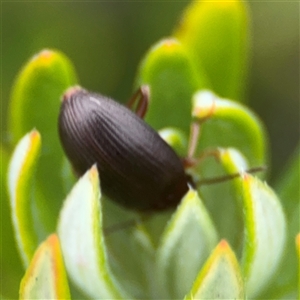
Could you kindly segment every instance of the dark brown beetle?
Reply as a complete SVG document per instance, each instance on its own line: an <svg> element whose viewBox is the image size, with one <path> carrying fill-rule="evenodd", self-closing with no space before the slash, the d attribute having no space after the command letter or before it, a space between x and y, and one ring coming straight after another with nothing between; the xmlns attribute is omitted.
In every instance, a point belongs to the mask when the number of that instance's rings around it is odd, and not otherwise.
<svg viewBox="0 0 300 300"><path fill-rule="evenodd" d="M187 158L180 159L171 147L146 123L142 119L147 109L149 91L147 86L142 86L127 105L131 107L137 102L136 114L128 108L104 96L89 92L79 87L70 88L64 95L58 122L60 139L63 147L77 175L81 176L96 162L100 175L100 181L102 192L112 200L125 207L142 212L150 212L164 210L176 207L189 189L189 185L195 187L191 177L185 173L185 168L191 167L205 156L216 155L216 151L205 152L200 159L194 158L199 132L200 125L199 121L191 124L191 134ZM197 183L197 186L222 182L240 176L240 172L235 174L203 179ZM266 167L256 167L246 171L252 173L264 170ZM210 118L214 109L214 104L211 112L204 120Z"/></svg>
<svg viewBox="0 0 300 300"><path fill-rule="evenodd" d="M77 86L68 90L64 95L58 122L60 139L64 149L77 175L82 175L96 162L99 171L102 192L112 200L125 207L139 211L150 212L176 207L189 188L188 186L189 178L186 174L181 160L170 146L148 125L141 118L146 110L145 100L139 102L137 115L126 107L110 99L98 94L91 93ZM143 87L140 91L141 95L146 97L148 87ZM136 94L131 103L135 100L138 94Z"/></svg>

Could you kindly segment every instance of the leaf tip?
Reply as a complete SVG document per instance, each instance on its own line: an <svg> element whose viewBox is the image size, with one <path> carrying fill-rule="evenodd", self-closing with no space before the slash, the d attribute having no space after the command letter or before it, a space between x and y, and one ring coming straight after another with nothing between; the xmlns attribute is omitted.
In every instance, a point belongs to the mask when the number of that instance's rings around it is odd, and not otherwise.
<svg viewBox="0 0 300 300"><path fill-rule="evenodd" d="M33 140L31 141L35 140L35 141L40 139L41 137L40 132L35 129L33 129L30 133L30 140Z"/></svg>
<svg viewBox="0 0 300 300"><path fill-rule="evenodd" d="M52 245L53 248L57 246L59 242L57 234L54 233L52 234L47 238L46 242L50 245Z"/></svg>
<svg viewBox="0 0 300 300"><path fill-rule="evenodd" d="M172 38L168 38L164 39L161 43L161 45L164 50L170 50L168 51L172 50L179 45L179 43L176 39Z"/></svg>
<svg viewBox="0 0 300 300"><path fill-rule="evenodd" d="M33 56L32 61L37 63L40 64L47 64L52 61L53 57L54 59L55 52L51 50L47 49L44 49L38 53L37 54Z"/></svg>
<svg viewBox="0 0 300 300"><path fill-rule="evenodd" d="M185 203L189 203L190 206L193 203L197 203L199 200L198 196L197 191L190 187L189 189L183 198Z"/></svg>
<svg viewBox="0 0 300 300"><path fill-rule="evenodd" d="M249 183L251 178L251 175L247 173L243 173L241 176L243 180L245 183Z"/></svg>
<svg viewBox="0 0 300 300"><path fill-rule="evenodd" d="M96 164L94 164L91 168L89 172L89 176L91 180L91 181L95 182L93 181L98 180L98 170Z"/></svg>
<svg viewBox="0 0 300 300"><path fill-rule="evenodd" d="M194 103L192 112L192 116L200 119L205 120L212 117L214 115L216 108L216 102L217 96L212 92L208 90L202 90L198 92L193 96L194 100Z"/></svg>
<svg viewBox="0 0 300 300"><path fill-rule="evenodd" d="M222 239L219 244L219 249L223 250L223 251L227 249L229 246L228 242L224 239Z"/></svg>

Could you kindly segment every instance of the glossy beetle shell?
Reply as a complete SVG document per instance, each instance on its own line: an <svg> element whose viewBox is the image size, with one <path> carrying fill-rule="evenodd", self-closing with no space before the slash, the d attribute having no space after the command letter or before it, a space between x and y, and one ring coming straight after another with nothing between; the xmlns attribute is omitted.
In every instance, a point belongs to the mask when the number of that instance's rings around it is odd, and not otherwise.
<svg viewBox="0 0 300 300"><path fill-rule="evenodd" d="M72 88L64 96L59 117L59 133L62 145L77 175L83 175L92 165L96 163L99 171L102 192L112 200L127 208L143 211L155 211L175 207L188 190L187 178L181 160L167 143L148 125L139 117L123 105L101 95L89 92L80 88Z"/></svg>

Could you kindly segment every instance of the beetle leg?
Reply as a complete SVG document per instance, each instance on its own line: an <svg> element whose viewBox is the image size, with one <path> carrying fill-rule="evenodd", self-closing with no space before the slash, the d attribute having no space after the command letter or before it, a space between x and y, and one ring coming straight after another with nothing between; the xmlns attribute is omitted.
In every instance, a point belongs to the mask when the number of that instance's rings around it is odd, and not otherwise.
<svg viewBox="0 0 300 300"><path fill-rule="evenodd" d="M215 151L205 151L200 154L200 156L196 157L195 158L195 154L201 131L201 123L198 121L193 121L191 125L189 141L187 158L186 156L183 161L185 169L186 168L192 167L196 164L197 164L203 159L208 156L215 155Z"/></svg>
<svg viewBox="0 0 300 300"><path fill-rule="evenodd" d="M200 126L199 122L192 122L190 130L190 134L189 141L187 158L190 159L191 159L194 157L200 134Z"/></svg>
<svg viewBox="0 0 300 300"><path fill-rule="evenodd" d="M196 157L188 157L183 159L183 163L185 168L190 168L200 163L205 159L209 157L214 157L217 161L219 157L219 153L218 149L214 149L212 150L207 150L202 152Z"/></svg>
<svg viewBox="0 0 300 300"><path fill-rule="evenodd" d="M234 179L241 176L246 173L250 173L250 174L264 171L268 168L265 166L258 166L260 167L255 167L245 170L244 171L226 175L210 178L205 178L198 181L197 184L198 187L204 185L221 183L226 181Z"/></svg>
<svg viewBox="0 0 300 300"><path fill-rule="evenodd" d="M207 115L199 119L194 120L191 124L190 133L189 143L188 148L188 154L186 158L183 158L183 164L185 169L193 167L208 157L212 157L218 160L220 154L218 149L208 150L203 151L199 155L195 157L196 150L199 140L201 132L201 125L213 116L215 109L215 102L214 100ZM214 177L208 178L204 178L198 181L196 185L193 180L189 180L193 185L198 187L204 185L220 183L239 177L246 173L253 173L260 172L266 170L266 166L259 166L231 174ZM190 177L189 175L186 176Z"/></svg>
<svg viewBox="0 0 300 300"><path fill-rule="evenodd" d="M150 94L150 90L148 85L142 85L134 94L130 99L127 104L127 107L131 109L131 110L135 110L135 112L139 117L143 119L147 111L148 107Z"/></svg>
<svg viewBox="0 0 300 300"><path fill-rule="evenodd" d="M197 146L200 137L201 129L201 125L206 121L211 118L215 110L215 102L214 100L207 116L197 120L197 119L192 122L190 130L190 136L189 140L188 151L187 160L193 160L193 158L194 158Z"/></svg>

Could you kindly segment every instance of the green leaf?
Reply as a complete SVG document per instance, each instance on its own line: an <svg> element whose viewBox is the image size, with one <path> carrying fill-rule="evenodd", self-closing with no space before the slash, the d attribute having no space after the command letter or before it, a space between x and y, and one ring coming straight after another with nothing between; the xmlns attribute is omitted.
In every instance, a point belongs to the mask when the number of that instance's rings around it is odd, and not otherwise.
<svg viewBox="0 0 300 300"><path fill-rule="evenodd" d="M297 209L296 209L300 204L300 192L299 188L300 180L300 172L299 168L300 164L300 147L298 147L289 164L279 179L276 185L276 189L280 197L283 201L283 204L288 217L288 218L292 218L292 217ZM293 228L293 234L295 235L298 231L296 225Z"/></svg>
<svg viewBox="0 0 300 300"><path fill-rule="evenodd" d="M292 158L288 166L276 185L276 189L282 201L282 204L286 213L287 227L287 242L283 259L274 282L269 287L264 296L270 298L277 298L279 297L283 299L290 298L296 298L297 294L297 280L298 274L296 266L297 264L297 257L294 249L295 237L300 230L300 226L299 222L300 218L300 192L299 188L300 184L300 148L298 148L295 154ZM286 274L283 277L282 274Z"/></svg>
<svg viewBox="0 0 300 300"><path fill-rule="evenodd" d="M298 263L298 283L297 285L298 289L298 299L300 299L300 233L298 233L296 237L296 247Z"/></svg>
<svg viewBox="0 0 300 300"><path fill-rule="evenodd" d="M158 249L157 260L157 271L158 281L161 285L161 292L164 298L176 299L181 298L190 290L195 279L203 263L209 255L211 251L217 243L217 234L213 224L206 210L196 192L191 189L184 198L171 219L162 236L160 245Z"/></svg>
<svg viewBox="0 0 300 300"><path fill-rule="evenodd" d="M49 50L43 50L32 58L24 67L17 78L12 91L12 95L8 113L9 117L8 129L11 135L13 145L26 133L33 128L37 128L43 137L43 142L39 167L37 170L37 185L39 192L37 199L39 208L47 212L47 214L43 214L40 221L47 227L47 235L55 230L56 220L61 204L61 200L65 197L64 193L62 177L63 152L60 145L57 132L57 122L60 105L60 99L64 91L70 86L76 84L76 77L73 67L68 59L62 54L58 52Z"/></svg>
<svg viewBox="0 0 300 300"><path fill-rule="evenodd" d="M78 181L65 201L63 208L60 214L58 225L58 233L61 243L62 251L68 273L73 282L85 293L90 297L94 298L115 299L121 299L128 298L118 285L110 271L107 259L107 253L102 228L101 198L101 194L99 188L100 184L96 167L94 166Z"/></svg>
<svg viewBox="0 0 300 300"><path fill-rule="evenodd" d="M286 226L285 217L279 200L273 191L264 183L248 174L245 174L242 178L242 191L241 195L243 200L245 224L244 243L243 255L241 264L244 275L246 278L246 286L247 296L250 298L257 296L268 283L276 271L281 260L285 244L286 236Z"/></svg>
<svg viewBox="0 0 300 300"><path fill-rule="evenodd" d="M103 206L103 220L105 236L105 240L107 248L109 263L114 274L117 274L117 279L127 292L135 298L139 298L142 294L147 299L153 298L152 293L156 290L154 277L155 278L154 256L155 252L154 245L152 238L146 229L144 223L141 224L138 222L140 219L139 215L131 210L126 209L114 203L110 200L101 198ZM147 220L147 225L152 221L152 217L151 220Z"/></svg>
<svg viewBox="0 0 300 300"><path fill-rule="evenodd" d="M128 294L132 295L133 298L139 298L142 294L145 299L152 299L153 292L155 295L156 288L154 276L155 276L154 261L154 249L149 236L144 228L137 227L129 231L129 232L121 228L119 233L116 232L107 237L107 247L109 255L109 261L111 269L126 292Z"/></svg>
<svg viewBox="0 0 300 300"><path fill-rule="evenodd" d="M196 65L200 70L204 69L211 83L212 89L221 96L237 100L242 100L245 86L245 79L247 68L248 44L248 23L247 8L244 1L193 1L186 11L179 25L174 34L190 52Z"/></svg>
<svg viewBox="0 0 300 300"><path fill-rule="evenodd" d="M205 204L211 215L220 236L228 241L235 250L240 254L242 245L243 227L242 205L240 199L239 191L240 187L236 187L235 180L230 179L217 184L212 183L205 185L199 185L199 192L202 196ZM214 179L220 176L226 176L244 171L249 168L246 158L237 150L233 148L218 148L213 150L215 161L202 162L200 167L197 170L197 174L201 176L199 180L207 179L209 178Z"/></svg>
<svg viewBox="0 0 300 300"><path fill-rule="evenodd" d="M200 163L193 168L200 180L234 173L247 168L264 166L267 154L266 145L266 136L264 128L259 120L249 109L238 103L228 100L219 98L209 91L201 91L194 94L193 115L195 121L200 123L200 136L198 144L197 152L195 156L200 158ZM216 220L216 226L222 237L227 239L235 249L241 249L241 233L242 224L240 202L236 196L236 188L229 181L218 184L213 184L200 186L200 190L204 201L214 220ZM230 155L235 162L236 166L231 169L226 168L222 159L224 149L229 150ZM232 222L227 222L229 217ZM235 149L233 153L230 149Z"/></svg>
<svg viewBox="0 0 300 300"><path fill-rule="evenodd" d="M9 205L9 200L7 188L7 179L8 159L8 155L6 151L0 146L1 159L0 180L0 188L1 192L0 195L0 208L1 224L2 228L0 242L0 293L5 296L12 299L17 298L18 294L18 287L24 271L22 265L16 245L14 238L14 234L12 224L11 215L11 211Z"/></svg>
<svg viewBox="0 0 300 300"><path fill-rule="evenodd" d="M24 266L27 267L38 245L38 235L32 210L33 198L33 190L34 186L33 181L33 177L41 146L41 138L39 133L35 129L22 138L18 144L14 152L9 166L8 177L9 191L13 222L17 243Z"/></svg>
<svg viewBox="0 0 300 300"><path fill-rule="evenodd" d="M179 156L185 157L186 155L186 151L188 143L187 142L187 138L185 134L181 131L175 128L173 128L167 127L169 128L164 128L162 129L158 132L161 137L174 149Z"/></svg>
<svg viewBox="0 0 300 300"><path fill-rule="evenodd" d="M247 168L246 160L235 150L231 149L219 150L218 159L229 174L233 174L240 172L241 175L232 180L231 183L234 188L230 193L235 200L241 202L236 208L239 216L243 211L244 223L244 235L241 266L245 280L245 289L248 297L255 297L267 286L277 270L282 257L285 244L286 232L286 226L285 219L280 202L275 194L267 185L256 178L244 172ZM221 212L226 213L227 208L221 206L220 199L223 201L223 197L215 200L219 204ZM237 227L241 227L242 223L235 223ZM233 213L230 222L234 220Z"/></svg>
<svg viewBox="0 0 300 300"><path fill-rule="evenodd" d="M76 83L76 76L73 67L68 59L62 53L50 50L43 50L32 58L23 68L16 79L12 92L9 114L10 114L9 123L9 130L11 134L12 141L14 144L27 132L35 126L39 126L39 130L43 135L47 135L46 145L51 142L58 144L57 136L55 127L59 110L61 97L66 88ZM53 123L53 127L48 125Z"/></svg>
<svg viewBox="0 0 300 300"><path fill-rule="evenodd" d="M265 164L266 156L266 143L267 139L265 130L262 124L256 115L244 106L235 102L225 99L221 99L209 91L200 91L194 95L194 101L192 114L195 119L200 122L206 121L201 126L201 135L199 143L199 150L212 149L219 147L230 147L235 148L241 152L246 157L249 162L250 167L257 166L261 166Z"/></svg>
<svg viewBox="0 0 300 300"><path fill-rule="evenodd" d="M46 241L41 244L35 253L33 258L21 282L20 289L20 299L70 299L70 293L66 274L58 237L54 234L50 235Z"/></svg>
<svg viewBox="0 0 300 300"><path fill-rule="evenodd" d="M197 277L190 294L186 296L186 299L244 299L244 294L243 281L236 256L226 241L222 240L217 246L208 259Z"/></svg>
<svg viewBox="0 0 300 300"><path fill-rule="evenodd" d="M136 85L146 84L150 86L150 103L145 120L151 124L156 130L166 126L170 126L179 128L187 132L189 129L191 117L190 115L191 109L191 98L194 92L199 89L207 86L206 81L203 74L196 70L190 57L183 46L176 39L165 39L154 45L146 55L142 62L138 73Z"/></svg>

